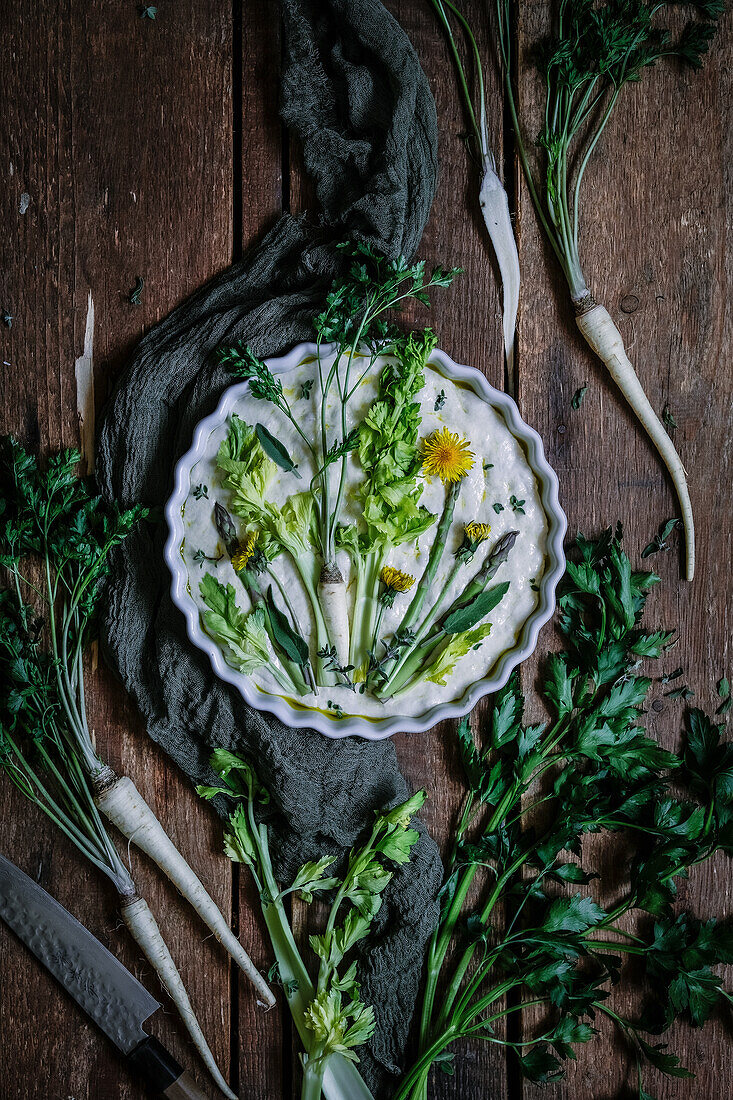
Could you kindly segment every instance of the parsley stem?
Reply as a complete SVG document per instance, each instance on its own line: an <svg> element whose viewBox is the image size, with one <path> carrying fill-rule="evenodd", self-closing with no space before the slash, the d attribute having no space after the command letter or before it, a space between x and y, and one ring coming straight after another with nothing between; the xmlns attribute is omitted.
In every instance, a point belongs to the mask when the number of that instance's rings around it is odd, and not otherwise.
<svg viewBox="0 0 733 1100"><path fill-rule="evenodd" d="M476 864L466 868L460 876L453 897L446 915L434 933L429 954L428 973L424 998L421 1028L421 1036L426 1037L429 1030L435 996L439 978L459 917L477 870ZM505 795L492 815L485 831L488 835L496 829L516 797L516 789L514 784Z"/></svg>
<svg viewBox="0 0 733 1100"><path fill-rule="evenodd" d="M459 1033L456 1028L451 1027L434 1040L405 1077L402 1080L400 1085L392 1100L406 1100L414 1096L413 1088L420 1083L424 1072L428 1071L432 1063L444 1049L452 1043Z"/></svg>
<svg viewBox="0 0 733 1100"><path fill-rule="evenodd" d="M548 997L539 997L529 1000L520 1002L509 1006L483 1019L470 1027L464 1029L463 1035L468 1036L485 1028L487 1024L506 1017L516 1012L522 1012L532 1007L547 1003ZM541 1040L538 1038L533 1038L527 1042L531 1044ZM509 1045L505 1040L497 1039L495 1041Z"/></svg>
<svg viewBox="0 0 733 1100"><path fill-rule="evenodd" d="M467 1008L460 1018L459 1029L462 1034L467 1026L480 1013L513 989L523 984L520 978L512 977L499 983L489 991Z"/></svg>
<svg viewBox="0 0 733 1100"><path fill-rule="evenodd" d="M646 945L639 946L634 944L623 944L616 941L599 939L586 938L585 942L593 948L598 947L607 947L620 952L627 954L643 955L647 953L648 949Z"/></svg>

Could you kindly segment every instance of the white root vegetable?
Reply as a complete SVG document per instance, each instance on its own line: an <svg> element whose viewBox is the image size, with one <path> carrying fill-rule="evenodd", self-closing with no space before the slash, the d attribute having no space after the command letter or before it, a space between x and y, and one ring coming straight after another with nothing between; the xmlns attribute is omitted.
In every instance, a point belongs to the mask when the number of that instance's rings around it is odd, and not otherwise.
<svg viewBox="0 0 733 1100"><path fill-rule="evenodd" d="M339 663L344 666L348 664L349 656L349 638L350 634L346 587L342 573L338 566L335 563L323 566L318 585L318 595L330 643L335 648Z"/></svg>
<svg viewBox="0 0 733 1100"><path fill-rule="evenodd" d="M160 823L129 777L124 776L114 780L110 785L95 796L95 802L100 811L126 838L149 856L174 884L192 906L253 984L263 1006L269 1008L275 1004L275 997L264 979L237 938L232 932L225 918L196 875L170 839Z"/></svg>
<svg viewBox="0 0 733 1100"><path fill-rule="evenodd" d="M516 324L519 300L520 280L519 257L510 214L507 193L496 172L493 156L483 153L483 172L479 196L481 210L492 244L501 275L503 294L503 328L509 393L516 394L514 365Z"/></svg>
<svg viewBox="0 0 733 1100"><path fill-rule="evenodd" d="M136 895L131 898L122 898L121 915L131 935L155 970L161 983L176 1007L201 1057L218 1087L230 1100L237 1100L236 1094L229 1088L218 1068L195 1015L179 972L163 939L156 921L145 900Z"/></svg>
<svg viewBox="0 0 733 1100"><path fill-rule="evenodd" d="M579 312L576 319L579 330L593 351L603 362L655 446L670 474L679 502L685 535L686 551L686 576L688 581L692 580L695 567L695 537L692 507L684 468L675 447L647 397L626 352L622 336L607 310L588 296L575 304Z"/></svg>
<svg viewBox="0 0 733 1100"><path fill-rule="evenodd" d="M520 273L518 253L509 211L508 196L496 170L496 162L490 147L486 111L486 98L483 68L477 42L469 24L458 8L449 0L429 0L445 30L457 70L460 86L481 161L481 180L479 194L479 202L500 271L503 290L503 329L509 393L514 395L516 391L514 366L516 322L519 299ZM465 33L474 59L478 88L478 117L474 108L464 67L447 12L451 13Z"/></svg>

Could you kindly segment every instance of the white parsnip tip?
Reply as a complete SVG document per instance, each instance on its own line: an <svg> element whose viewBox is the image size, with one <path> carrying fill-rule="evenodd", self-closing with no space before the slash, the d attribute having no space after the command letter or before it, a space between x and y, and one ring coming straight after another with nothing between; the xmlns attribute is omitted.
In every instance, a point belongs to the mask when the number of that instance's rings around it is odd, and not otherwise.
<svg viewBox="0 0 733 1100"><path fill-rule="evenodd" d="M520 270L518 252L512 225L507 193L493 166L493 158L484 157L484 167L479 196L480 207L499 267L503 291L503 328L508 377L510 391L515 391L514 364L515 339L520 287Z"/></svg>
<svg viewBox="0 0 733 1100"><path fill-rule="evenodd" d="M98 808L121 833L154 861L190 903L255 987L259 998L267 1008L275 1005L275 998L270 988L231 929L225 918L196 875L168 836L156 816L141 795L130 778L125 776L118 779L95 799Z"/></svg>
<svg viewBox="0 0 733 1100"><path fill-rule="evenodd" d="M174 962L153 915L144 899L138 897L121 906L121 915L133 938L153 967L161 983L173 1002L211 1076L223 1094L231 1100L237 1100L236 1094L229 1088L218 1067L201 1029L179 972Z"/></svg>
<svg viewBox="0 0 733 1100"><path fill-rule="evenodd" d="M647 397L626 352L622 336L610 315L604 306L594 303L576 318L578 327L590 347L603 362L655 446L670 474L678 498L685 535L686 551L685 555L686 577L689 582L693 579L695 566L695 537L692 507L684 468L673 443Z"/></svg>

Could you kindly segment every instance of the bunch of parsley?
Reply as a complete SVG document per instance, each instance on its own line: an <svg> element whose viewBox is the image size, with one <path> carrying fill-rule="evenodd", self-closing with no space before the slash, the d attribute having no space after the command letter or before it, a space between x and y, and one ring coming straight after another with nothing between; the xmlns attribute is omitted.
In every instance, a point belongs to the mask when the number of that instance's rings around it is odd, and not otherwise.
<svg viewBox="0 0 733 1100"><path fill-rule="evenodd" d="M690 1074L658 1038L680 1014L699 1027L723 1000L731 1000L713 967L733 960L733 929L710 919L704 923L675 908L678 879L720 850L733 855L733 745L700 710L689 711L680 752L665 751L640 725L652 681L638 670L643 659L660 657L673 639L669 631L646 632L640 624L648 592L659 578L633 569L621 546L620 529L593 542L578 537L576 561L569 562L559 595L559 628L565 647L545 661L540 691L552 720L532 727L523 724L523 700L515 675L497 696L479 749L466 719L457 728L468 789L447 862L440 920L429 947L427 982L421 1013L418 1057L396 1093L396 1100L425 1098L432 1063L451 1073L452 1044L470 1036L513 1048L525 1077L541 1083L561 1077L563 1060L575 1057L574 1046L593 1039L598 1015L609 1017L631 1042L637 1060L640 1100L650 1100L641 1076L645 1062L674 1077ZM581 863L583 836L603 832L632 836L635 850L627 889L604 909L585 888L598 875ZM649 980L645 1007L635 1019L621 1015L608 1002L613 987L628 973L621 968L625 956L637 956ZM530 1009L543 1018L535 1033L516 1041L499 1030L507 1018ZM466 903L478 874L486 880L480 902Z"/></svg>
<svg viewBox="0 0 733 1100"><path fill-rule="evenodd" d="M0 437L0 709L0 768L28 799L35 803L114 884L122 897L135 892L130 875L105 830L90 787L90 779L105 769L96 752L87 721L84 693L83 651L92 634L102 582L107 573L110 552L126 538L144 512L140 507L125 512L104 504L75 472L81 456L70 449L51 456L45 467L10 436Z"/></svg>

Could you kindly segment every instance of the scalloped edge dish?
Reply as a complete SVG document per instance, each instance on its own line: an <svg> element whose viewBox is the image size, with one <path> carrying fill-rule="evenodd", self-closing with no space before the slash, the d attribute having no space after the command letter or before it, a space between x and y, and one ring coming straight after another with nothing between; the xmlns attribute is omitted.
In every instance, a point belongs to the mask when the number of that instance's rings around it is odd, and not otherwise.
<svg viewBox="0 0 733 1100"><path fill-rule="evenodd" d="M174 605L184 614L189 641L209 655L215 675L238 690L250 707L272 714L288 726L296 728L312 728L332 739L355 736L378 741L398 732L421 733L444 719L463 717L482 698L501 689L513 670L534 652L540 628L554 615L556 587L565 570L563 543L567 522L558 500L558 478L546 460L540 436L522 420L513 398L491 386L477 369L455 363L449 356L436 348L429 361L449 380L465 383L502 416L511 434L521 443L538 484L540 499L547 518L546 568L540 580L538 604L527 619L514 646L502 653L487 675L470 686L458 700L434 705L419 716L391 714L383 719L350 715L340 719L320 710L292 703L289 699L262 691L249 677L232 669L225 661L222 651L200 626L199 610L188 590L189 575L181 553L185 533L183 519L193 466L205 456L207 443L212 432L228 418L238 400L250 388L247 381L226 388L214 412L200 421L195 428L191 447L177 462L174 474L174 488L164 510L169 531L163 554L172 576L171 594ZM299 344L284 356L265 360L274 374L284 374L300 365L306 358L316 353L315 343Z"/></svg>

